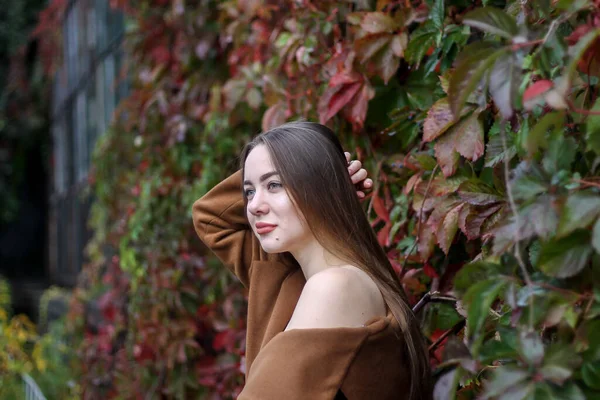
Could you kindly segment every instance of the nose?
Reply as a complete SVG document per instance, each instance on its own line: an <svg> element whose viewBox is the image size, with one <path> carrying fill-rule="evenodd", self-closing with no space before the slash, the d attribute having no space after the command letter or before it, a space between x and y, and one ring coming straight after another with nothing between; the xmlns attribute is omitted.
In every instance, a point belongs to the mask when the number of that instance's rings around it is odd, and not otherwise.
<svg viewBox="0 0 600 400"><path fill-rule="evenodd" d="M263 215L269 212L269 208L268 203L260 190L257 190L251 200L248 201L247 208L250 213L254 215Z"/></svg>

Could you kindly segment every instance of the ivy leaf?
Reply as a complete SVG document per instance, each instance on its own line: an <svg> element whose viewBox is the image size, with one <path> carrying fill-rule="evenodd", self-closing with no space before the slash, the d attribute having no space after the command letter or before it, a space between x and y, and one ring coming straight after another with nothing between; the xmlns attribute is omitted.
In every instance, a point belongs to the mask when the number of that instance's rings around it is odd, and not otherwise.
<svg viewBox="0 0 600 400"><path fill-rule="evenodd" d="M264 132L268 130L284 123L286 119L285 110L286 108L284 104L280 103L276 103L267 109L263 116L262 123L262 128Z"/></svg>
<svg viewBox="0 0 600 400"><path fill-rule="evenodd" d="M444 97L435 102L428 111L423 127L423 142L431 142L449 129L455 122L447 97Z"/></svg>
<svg viewBox="0 0 600 400"><path fill-rule="evenodd" d="M460 368L455 368L450 371L443 374L437 381L435 385L434 390L433 399L454 399L458 385L459 380L462 374Z"/></svg>
<svg viewBox="0 0 600 400"><path fill-rule="evenodd" d="M499 134L491 136L486 146L485 159L485 167L494 167L500 163L510 161L517 153L515 134L509 133L506 136L506 151L505 153L501 135Z"/></svg>
<svg viewBox="0 0 600 400"><path fill-rule="evenodd" d="M553 344L548 350L544 359L544 364L540 371L540 372L544 378L557 384L561 385L572 376L573 370L581 364L581 358L570 345Z"/></svg>
<svg viewBox="0 0 600 400"><path fill-rule="evenodd" d="M569 236L561 239L548 241L542 245L540 252L538 263L539 268L545 273L550 276L558 278L567 278L578 274L585 266L592 251L589 241L589 233L585 231L577 231Z"/></svg>
<svg viewBox="0 0 600 400"><path fill-rule="evenodd" d="M370 12L365 14L362 20L360 25L363 30L369 33L373 33L392 32L398 28L398 24L393 18L388 15L381 12Z"/></svg>
<svg viewBox="0 0 600 400"><path fill-rule="evenodd" d="M504 205L498 204L488 208L484 207L478 207L474 208L475 211L469 214L461 221L459 221L459 226L463 232L469 240L473 240L480 237L482 228L487 219L491 217L502 209Z"/></svg>
<svg viewBox="0 0 600 400"><path fill-rule="evenodd" d="M479 344L482 337L482 330L484 322L488 315L491 305L507 282L503 279L497 277L474 283L465 294L463 301L468 310L467 323L467 328L472 341L471 351L475 357L478 353Z"/></svg>
<svg viewBox="0 0 600 400"><path fill-rule="evenodd" d="M402 32L398 34L393 36L390 46L394 54L398 57L402 58L404 55L405 50L407 47L408 41L408 37L406 33Z"/></svg>
<svg viewBox="0 0 600 400"><path fill-rule="evenodd" d="M502 265L488 261L474 261L463 266L454 278L454 289L459 295L459 297L475 284L475 283L499 276L505 273L510 273Z"/></svg>
<svg viewBox="0 0 600 400"><path fill-rule="evenodd" d="M600 390L600 361L591 362L585 363L582 367L582 374L583 380L587 386L595 390Z"/></svg>
<svg viewBox="0 0 600 400"><path fill-rule="evenodd" d="M473 112L471 115L463 119L451 128L437 141L434 147L436 157L444 175L448 177L455 173L458 162L458 154L472 161L477 160L484 152L484 136L483 125L478 112Z"/></svg>
<svg viewBox="0 0 600 400"><path fill-rule="evenodd" d="M514 177L510 184L515 199L520 200L530 200L534 197L548 190L549 183L543 173L543 171L533 164L522 163L517 169Z"/></svg>
<svg viewBox="0 0 600 400"><path fill-rule="evenodd" d="M429 20L412 32L404 56L409 63L418 65L429 48L436 45L441 33L435 26L431 20Z"/></svg>
<svg viewBox="0 0 600 400"><path fill-rule="evenodd" d="M543 166L545 171L552 175L553 175L562 170L566 170L570 169L571 164L575 159L577 151L578 145L574 138L564 136L561 131L556 131L556 136L553 137L549 144L548 149L542 161Z"/></svg>
<svg viewBox="0 0 600 400"><path fill-rule="evenodd" d="M547 147L546 133L550 130L561 129L564 125L564 120L565 114L561 110L544 115L539 121L529 132L523 143L525 149L531 157L540 147L545 148Z"/></svg>
<svg viewBox="0 0 600 400"><path fill-rule="evenodd" d="M600 196L590 191L580 191L569 195L562 211L557 234L558 237L563 237L580 228L585 228L591 224L600 214Z"/></svg>
<svg viewBox="0 0 600 400"><path fill-rule="evenodd" d="M482 398L487 399L504 394L510 390L525 382L529 377L529 372L513 366L501 366L495 370L490 380L485 385L485 391ZM524 397L515 397L515 399L521 399Z"/></svg>
<svg viewBox="0 0 600 400"><path fill-rule="evenodd" d="M538 366L541 362L544 357L544 346L540 337L538 333L533 331L521 331L519 335L519 351L522 358L529 364L534 366Z"/></svg>
<svg viewBox="0 0 600 400"><path fill-rule="evenodd" d="M386 85L392 77L393 77L399 66L400 60L395 54L391 46L387 46L383 50L382 49L374 59L376 69L383 79Z"/></svg>
<svg viewBox="0 0 600 400"><path fill-rule="evenodd" d="M457 66L453 75L451 76L448 91L448 96L452 111L457 120L463 107L469 96L475 89L488 70L493 66L497 59L508 52L504 49L496 49L495 45L488 42L478 42L466 47L463 51L463 55L457 62Z"/></svg>
<svg viewBox="0 0 600 400"><path fill-rule="evenodd" d="M441 30L443 28L444 16L445 18L444 0L434 0L430 15L432 21L435 27Z"/></svg>
<svg viewBox="0 0 600 400"><path fill-rule="evenodd" d="M327 112L322 123L326 122L339 112L343 107L347 105L361 88L362 84L361 82L355 82L350 84L342 85L340 88L331 98L327 107Z"/></svg>
<svg viewBox="0 0 600 400"><path fill-rule="evenodd" d="M442 224L439 225L436 234L439 246L443 250L445 254L448 254L450 246L458 230L458 215L462 206L463 205L459 205L448 212L445 217Z"/></svg>
<svg viewBox="0 0 600 400"><path fill-rule="evenodd" d="M355 41L354 45L354 49L359 59L363 63L369 59L389 43L392 38L391 34L385 32L379 34L367 35Z"/></svg>
<svg viewBox="0 0 600 400"><path fill-rule="evenodd" d="M419 235L418 240L418 248L419 254L422 260L427 260L431 255L433 251L435 244L435 238L436 238L432 229L428 224L423 223L420 227Z"/></svg>
<svg viewBox="0 0 600 400"><path fill-rule="evenodd" d="M479 206L492 204L504 201L504 200L494 188L486 184L482 181L474 178L475 179L470 179L462 183L458 189L457 193L461 199L470 204Z"/></svg>
<svg viewBox="0 0 600 400"><path fill-rule="evenodd" d="M512 17L502 10L494 7L485 7L481 8L478 8L468 13L464 16L463 23L468 26L482 30L486 32L498 35L507 39L511 39L518 34L518 28L516 22L513 17Z"/></svg>
<svg viewBox="0 0 600 400"><path fill-rule="evenodd" d="M522 69L515 54L508 53L497 59L491 71L489 82L489 90L495 103L504 119L509 119L513 116L514 101L517 97L517 95L522 78Z"/></svg>

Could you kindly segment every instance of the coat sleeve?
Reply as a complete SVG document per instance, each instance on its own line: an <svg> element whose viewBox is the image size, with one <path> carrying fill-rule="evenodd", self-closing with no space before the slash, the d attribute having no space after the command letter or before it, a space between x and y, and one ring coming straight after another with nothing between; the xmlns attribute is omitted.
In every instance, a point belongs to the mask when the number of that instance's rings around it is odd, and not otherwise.
<svg viewBox="0 0 600 400"><path fill-rule="evenodd" d="M242 176L241 169L217 185L193 204L192 214L195 230L201 240L210 248L229 270L235 274L245 287L250 287L250 267L253 261L266 259L266 254L262 249L247 221L242 193Z"/></svg>

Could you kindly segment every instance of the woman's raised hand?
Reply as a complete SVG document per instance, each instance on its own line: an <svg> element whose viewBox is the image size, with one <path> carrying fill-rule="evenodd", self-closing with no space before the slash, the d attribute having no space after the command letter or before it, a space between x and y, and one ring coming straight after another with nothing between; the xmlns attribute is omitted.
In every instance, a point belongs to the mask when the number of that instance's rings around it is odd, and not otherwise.
<svg viewBox="0 0 600 400"><path fill-rule="evenodd" d="M373 181L367 177L368 173L362 166L361 162L357 160L350 160L351 155L349 152L345 152L345 155L348 162L348 170L353 184L357 185L357 194L360 199L363 199L365 196L365 191L372 188L373 184Z"/></svg>

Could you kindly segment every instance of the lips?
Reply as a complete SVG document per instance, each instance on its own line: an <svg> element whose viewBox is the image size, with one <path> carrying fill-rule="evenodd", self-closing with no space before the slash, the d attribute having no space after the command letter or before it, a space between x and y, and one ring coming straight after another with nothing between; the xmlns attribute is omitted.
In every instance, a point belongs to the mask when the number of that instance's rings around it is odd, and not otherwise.
<svg viewBox="0 0 600 400"><path fill-rule="evenodd" d="M255 224L257 234L265 234L270 232L274 230L277 226L278 225L265 223L264 222L260 222Z"/></svg>

